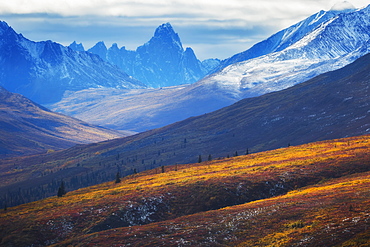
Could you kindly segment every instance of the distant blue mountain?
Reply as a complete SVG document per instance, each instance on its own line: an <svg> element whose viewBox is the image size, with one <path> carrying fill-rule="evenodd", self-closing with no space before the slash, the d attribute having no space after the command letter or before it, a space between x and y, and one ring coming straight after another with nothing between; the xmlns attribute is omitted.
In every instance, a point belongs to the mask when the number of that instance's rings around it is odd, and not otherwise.
<svg viewBox="0 0 370 247"><path fill-rule="evenodd" d="M75 91L90 88L102 87L123 88L145 88L146 85L131 77L115 66L104 61L98 56L88 52L78 52L51 41L35 42L29 40L16 32L4 22L0 22L0 85L12 92L19 93L41 104L50 103L59 101L66 91Z"/></svg>
<svg viewBox="0 0 370 247"><path fill-rule="evenodd" d="M173 29L170 23L160 25L156 30L153 37L146 43L133 51L126 50L125 47L118 48L117 44L113 44L108 50L103 42L98 42L95 46L87 51L98 55L106 61L116 65L128 74L152 87L163 87L170 86L193 83L204 77L211 70L221 62L217 59L209 59L203 62L199 61L191 48L184 49L178 34ZM70 48L74 49L75 45L71 44Z"/></svg>

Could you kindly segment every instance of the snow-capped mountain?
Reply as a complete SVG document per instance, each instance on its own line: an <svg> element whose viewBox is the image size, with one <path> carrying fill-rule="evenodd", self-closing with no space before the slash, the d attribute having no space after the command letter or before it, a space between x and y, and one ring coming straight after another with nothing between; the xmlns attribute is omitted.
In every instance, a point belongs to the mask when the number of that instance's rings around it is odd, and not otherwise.
<svg viewBox="0 0 370 247"><path fill-rule="evenodd" d="M256 44L249 49L240 53L236 54L229 58L221 61L220 65L215 68L212 72L216 72L221 69L233 64L258 57L271 53L280 51L286 48L295 43L318 27L318 26L336 16L341 13L347 13L356 9L350 4L343 8L339 9L334 6L330 11L321 11L285 29L280 31L266 39Z"/></svg>
<svg viewBox="0 0 370 247"><path fill-rule="evenodd" d="M252 54L260 46L264 44L271 44L271 46L264 46L267 50L272 50L273 52L230 65L191 86L195 87L205 87L226 92L237 100L242 98L255 96L283 89L305 81L317 75L340 68L352 62L370 51L370 20L369 16L370 6L357 10L351 10L320 12L293 26L274 35L245 52L240 54L238 59L241 59L242 54Z"/></svg>
<svg viewBox="0 0 370 247"><path fill-rule="evenodd" d="M35 42L29 40L16 32L4 22L0 22L0 85L5 87L8 91L19 93L39 103L47 103L59 101L66 90L75 91L90 88L102 87L125 88L143 88L147 86L131 77L115 66L102 60L99 56L86 52L78 52L51 41Z"/></svg>
<svg viewBox="0 0 370 247"><path fill-rule="evenodd" d="M153 37L146 43L133 51L128 50L124 47L118 48L117 44L113 44L108 50L103 41L98 43L88 51L98 55L106 61L116 65L133 77L153 87L161 87L193 83L204 77L211 70L219 64L219 60L215 59L209 59L204 62L199 61L191 48L184 49L178 34L174 30L170 23L160 25L156 30ZM73 50L75 45L71 44Z"/></svg>

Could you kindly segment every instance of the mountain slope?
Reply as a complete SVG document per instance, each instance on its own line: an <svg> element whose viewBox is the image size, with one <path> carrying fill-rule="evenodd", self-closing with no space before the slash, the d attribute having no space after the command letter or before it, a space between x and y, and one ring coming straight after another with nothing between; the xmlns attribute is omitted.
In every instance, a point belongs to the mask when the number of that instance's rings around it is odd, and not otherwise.
<svg viewBox="0 0 370 247"><path fill-rule="evenodd" d="M111 182L71 192L60 198L53 198L16 207L0 212L0 227L5 230L0 232L0 241L1 245L20 246L38 245L75 246L102 245L113 246L117 244L139 246L178 246L185 243L192 246L235 246L242 243L248 246L259 243L289 246L304 239L305 246L330 246L354 239L361 239L358 233L369 234L366 224L370 216L369 212L370 156L370 135L314 143L228 159L187 165L176 165L133 175L125 178L119 183Z"/></svg>
<svg viewBox="0 0 370 247"><path fill-rule="evenodd" d="M90 53L84 52L78 52L51 41L35 42L29 40L17 33L4 22L0 22L0 85L4 87L9 91L19 93L39 103L49 103L59 101L66 90L75 91L90 88L104 87L123 88L145 88L146 86L138 81L129 76L115 66L105 62L99 57Z"/></svg>
<svg viewBox="0 0 370 247"><path fill-rule="evenodd" d="M54 104L47 106L52 110L60 113L78 118L90 123L118 130L128 130L140 132L165 126L192 116L200 115L233 103L235 102L223 94L216 91L212 94L206 91L200 91L192 92L192 86L184 85L155 89L141 89L127 90L106 88L98 89L88 89L65 94L62 100Z"/></svg>
<svg viewBox="0 0 370 247"><path fill-rule="evenodd" d="M256 152L316 141L366 134L370 132L369 109L370 100L368 82L370 78L370 55L366 55L355 62L339 70L324 74L306 82L284 90L253 98L244 99L230 106L208 114L190 118L162 128L149 131L121 139L117 139L96 144L81 146L50 154L31 157L26 157L0 162L0 166L4 172L13 169L15 163L24 166L22 172L0 177L4 183L0 190L3 195L12 188L22 188L13 192L19 197L32 183L34 188L46 186L49 180L53 178L63 179L67 182L82 176L83 178L70 189L75 189L102 182L106 179L113 179L118 170L122 175L129 175L136 171L141 171L165 165L196 162L203 159L231 156L248 152ZM29 178L35 169L53 171L41 180L37 177ZM16 186L14 180L16 175L18 179Z"/></svg>
<svg viewBox="0 0 370 247"><path fill-rule="evenodd" d="M85 123L79 120L56 113L54 113L18 94L10 93L0 86L0 158L22 155L27 155L45 152L49 150L58 150L70 147L79 144L83 144L101 141L121 137L126 135L121 133Z"/></svg>
<svg viewBox="0 0 370 247"><path fill-rule="evenodd" d="M184 50L178 34L173 29L170 23L164 23L156 29L153 37L146 43L133 51L126 50L123 46L120 50L116 44L113 44L111 48L107 49L104 42L98 42L95 46L87 51L98 55L106 61L116 65L129 74L150 86L155 88L193 83L204 77L211 69L218 65L219 61L215 59L210 60L203 63L198 60L193 50L189 47Z"/></svg>

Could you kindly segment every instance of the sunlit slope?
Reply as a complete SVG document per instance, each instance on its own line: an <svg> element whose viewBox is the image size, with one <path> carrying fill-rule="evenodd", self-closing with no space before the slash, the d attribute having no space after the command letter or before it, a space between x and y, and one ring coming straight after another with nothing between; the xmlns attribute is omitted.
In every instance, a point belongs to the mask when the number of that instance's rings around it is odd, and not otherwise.
<svg viewBox="0 0 370 247"><path fill-rule="evenodd" d="M286 195L252 202L227 208L190 215L167 221L149 224L144 226L124 227L81 236L63 242L53 246L98 246L102 245L111 246L119 245L140 246L241 246L247 247L252 246L277 246L281 247L300 246L323 246L364 247L370 245L370 230L369 226L370 216L369 206L370 202L370 173L368 172L349 177L334 179L312 186L292 191Z"/></svg>
<svg viewBox="0 0 370 247"><path fill-rule="evenodd" d="M176 246L184 241L194 246L207 245L212 246L229 245L259 243L263 246L280 243L288 245L307 237L308 246L314 246L318 239L326 246L328 242L328 234L339 243L349 239L363 232L370 216L368 207L370 178L370 135L314 143L226 159L186 165L177 165L160 168L122 178L120 183L111 182L71 192L60 198L55 197L15 207L1 212L0 228L4 229L0 234L1 244L10 246L43 245L60 243L85 246L91 243L102 243L111 246L115 244L132 244L136 246ZM210 210L219 210L199 214ZM224 207L239 205L231 208Z"/></svg>

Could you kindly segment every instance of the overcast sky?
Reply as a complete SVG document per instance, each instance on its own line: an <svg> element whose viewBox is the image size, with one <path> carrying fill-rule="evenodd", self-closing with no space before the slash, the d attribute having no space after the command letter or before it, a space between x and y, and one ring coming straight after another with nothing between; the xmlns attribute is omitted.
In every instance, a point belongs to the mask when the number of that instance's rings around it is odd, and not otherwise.
<svg viewBox="0 0 370 247"><path fill-rule="evenodd" d="M184 47L192 47L199 59L214 58L224 59L247 49L254 44L287 27L321 10L330 10L332 6L343 0L260 0L256 1L244 0L52 0L0 0L0 19L7 22L17 32L34 41L51 40L67 46L74 41L82 42L86 50L99 41L104 41L108 48L114 43L132 50L148 41L153 35L156 28L163 23L170 22L175 30L179 35ZM357 8L365 7L370 4L370 0L351 0L350 2Z"/></svg>

